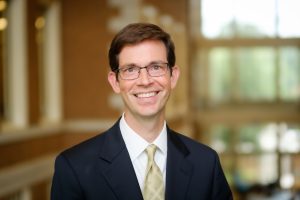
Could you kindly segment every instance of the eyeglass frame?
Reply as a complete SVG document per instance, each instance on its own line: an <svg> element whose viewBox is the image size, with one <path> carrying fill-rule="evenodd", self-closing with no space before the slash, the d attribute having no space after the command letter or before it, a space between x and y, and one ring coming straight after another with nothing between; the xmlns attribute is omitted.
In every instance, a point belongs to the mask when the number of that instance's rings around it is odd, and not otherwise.
<svg viewBox="0 0 300 200"><path fill-rule="evenodd" d="M137 66L139 65L131 64L127 65L114 70L114 71L116 74L116 75L120 74L121 79L126 80L134 80L139 78L140 74L142 69L146 69L147 73L148 76L153 77L159 77L165 75L169 68L170 69L172 73L172 70L168 62L152 62L147 65L143 67ZM138 70L137 77L135 78L126 78L122 77L122 76L120 72L124 71L131 68L139 69ZM151 66L156 65L163 65L165 70L163 74L157 75L154 76L149 73L149 70Z"/></svg>

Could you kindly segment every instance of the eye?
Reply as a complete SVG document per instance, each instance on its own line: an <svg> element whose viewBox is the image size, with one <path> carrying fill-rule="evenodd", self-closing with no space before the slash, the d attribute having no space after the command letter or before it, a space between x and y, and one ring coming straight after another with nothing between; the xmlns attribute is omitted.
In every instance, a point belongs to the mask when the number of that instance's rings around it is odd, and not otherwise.
<svg viewBox="0 0 300 200"><path fill-rule="evenodd" d="M150 68L155 71L157 70L161 70L162 66L159 64L152 64Z"/></svg>
<svg viewBox="0 0 300 200"><path fill-rule="evenodd" d="M138 67L136 66L129 66L124 69L123 70L124 73L133 73L137 71L138 69Z"/></svg>

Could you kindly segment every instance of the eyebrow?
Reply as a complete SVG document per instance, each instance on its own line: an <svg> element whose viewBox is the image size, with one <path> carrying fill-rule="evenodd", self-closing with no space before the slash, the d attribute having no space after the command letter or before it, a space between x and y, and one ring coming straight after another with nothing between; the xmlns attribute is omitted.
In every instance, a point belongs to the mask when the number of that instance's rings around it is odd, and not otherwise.
<svg viewBox="0 0 300 200"><path fill-rule="evenodd" d="M135 63L130 63L120 66L120 68L132 67L133 66L140 67L142 66ZM166 61L156 60L158 61L152 61L145 65L143 66L147 66L152 64L163 63L169 63Z"/></svg>

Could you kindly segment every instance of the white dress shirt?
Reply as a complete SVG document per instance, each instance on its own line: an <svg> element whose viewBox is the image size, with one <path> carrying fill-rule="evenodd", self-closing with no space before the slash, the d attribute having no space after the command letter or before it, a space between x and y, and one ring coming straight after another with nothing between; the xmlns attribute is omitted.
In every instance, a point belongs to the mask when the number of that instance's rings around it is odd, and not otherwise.
<svg viewBox="0 0 300 200"><path fill-rule="evenodd" d="M150 144L144 139L140 135L130 128L125 119L123 114L120 121L120 128L122 136L125 142L125 144L129 153L130 158L134 168L135 172L141 191L143 191L144 185L145 173L147 165L147 154L145 150ZM154 159L156 163L160 169L163 175L164 183L165 185L166 175L166 169L167 147L167 135L166 122L164 122L164 126L159 135L151 144L154 144L158 147L156 151Z"/></svg>

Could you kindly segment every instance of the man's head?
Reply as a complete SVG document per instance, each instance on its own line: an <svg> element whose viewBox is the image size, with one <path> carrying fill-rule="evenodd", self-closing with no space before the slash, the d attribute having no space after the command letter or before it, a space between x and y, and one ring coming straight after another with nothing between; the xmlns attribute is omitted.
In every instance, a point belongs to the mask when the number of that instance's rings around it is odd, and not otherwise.
<svg viewBox="0 0 300 200"><path fill-rule="evenodd" d="M169 34L165 33L162 29L155 25L149 24L140 24L132 24L127 26L119 32L113 40L109 54L111 70L108 74L108 80L115 93L120 94L124 103L124 111L127 119L148 118L164 120L164 116L165 106L172 91L175 87L180 74L179 67L175 63L174 45L170 38Z"/></svg>
<svg viewBox="0 0 300 200"><path fill-rule="evenodd" d="M124 46L137 44L143 41L148 40L157 40L163 42L166 48L167 54L167 60L170 68L172 68L175 64L176 57L175 56L175 48L172 40L171 39L169 34L164 31L156 25L147 23L134 23L128 25L121 30L114 38L111 44L109 52L109 61L110 67L112 71L116 71L119 67L119 54L124 47Z"/></svg>

